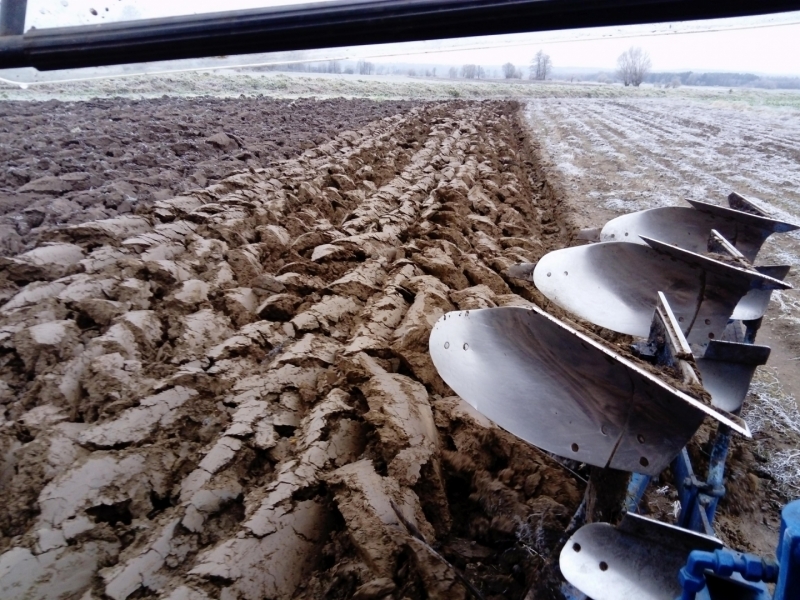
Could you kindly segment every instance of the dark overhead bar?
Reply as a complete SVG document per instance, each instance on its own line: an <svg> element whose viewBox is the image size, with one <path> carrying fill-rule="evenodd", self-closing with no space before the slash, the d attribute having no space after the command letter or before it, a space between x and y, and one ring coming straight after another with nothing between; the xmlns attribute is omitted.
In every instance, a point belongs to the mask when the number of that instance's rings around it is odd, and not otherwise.
<svg viewBox="0 0 800 600"><path fill-rule="evenodd" d="M784 0L746 1L742 0L540 0L335 0L330 2L71 27L31 30L24 34L0 37L0 68L29 67L47 70L229 55L326 48L591 27L744 16L800 10L800 2ZM2 0L2 4L18 5L18 0Z"/></svg>
<svg viewBox="0 0 800 600"><path fill-rule="evenodd" d="M23 34L27 7L27 0L0 0L0 36L6 36L19 35Z"/></svg>

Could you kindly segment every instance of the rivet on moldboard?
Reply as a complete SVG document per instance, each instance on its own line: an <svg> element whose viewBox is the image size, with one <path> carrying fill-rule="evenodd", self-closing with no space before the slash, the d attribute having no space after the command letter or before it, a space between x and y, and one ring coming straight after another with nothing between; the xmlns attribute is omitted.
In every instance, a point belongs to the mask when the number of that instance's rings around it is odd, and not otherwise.
<svg viewBox="0 0 800 600"><path fill-rule="evenodd" d="M449 342L445 342L444 344L444 348L448 350L450 345Z"/></svg>
<svg viewBox="0 0 800 600"><path fill-rule="evenodd" d="M549 271L547 274L547 277L550 277L551 275L551 274Z"/></svg>
<svg viewBox="0 0 800 600"><path fill-rule="evenodd" d="M571 446L572 451L574 452L578 452L579 450L579 446L577 443L573 443Z"/></svg>
<svg viewBox="0 0 800 600"><path fill-rule="evenodd" d="M463 346L463 348L465 351L469 349L469 347L468 343L464 343Z"/></svg>

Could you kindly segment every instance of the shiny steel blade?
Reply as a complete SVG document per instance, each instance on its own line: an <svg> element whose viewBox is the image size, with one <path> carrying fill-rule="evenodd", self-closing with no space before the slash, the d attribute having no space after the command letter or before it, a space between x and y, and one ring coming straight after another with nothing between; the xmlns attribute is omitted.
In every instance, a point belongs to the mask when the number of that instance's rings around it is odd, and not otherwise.
<svg viewBox="0 0 800 600"><path fill-rule="evenodd" d="M739 301L730 319L741 320L754 320L762 317L766 312L771 298L772 290L752 289ZM778 280L784 280L790 269L789 265L781 265L779 266L761 266L755 267L755 270L763 274Z"/></svg>
<svg viewBox="0 0 800 600"><path fill-rule="evenodd" d="M744 435L750 434L742 419L722 413L673 388L640 367L536 308L504 307L447 313L434 326L429 342L431 357L441 377L458 395L500 426L530 443L555 454L597 466L656 475L664 469L696 431L705 415L711 415Z"/></svg>
<svg viewBox="0 0 800 600"><path fill-rule="evenodd" d="M537 264L533 273L533 280L538 289L553 302L583 319L617 332L643 337L647 337L659 290L663 291L690 344L704 345L722 333L739 300L751 289L784 289L791 286L757 272L714 260L652 239L644 238L648 246L622 242L601 243L564 249L548 253Z"/></svg>
<svg viewBox="0 0 800 600"><path fill-rule="evenodd" d="M677 572L685 565L690 552L694 550L712 551L724 547L718 539L628 513L618 527L605 523L594 523L583 526L568 540L559 557L559 565L564 578L576 588L594 600L673 600L682 594Z"/></svg>
<svg viewBox="0 0 800 600"><path fill-rule="evenodd" d="M712 405L728 412L735 412L741 408L747 394L756 366L765 365L770 354L770 348L765 346L713 340L708 346L703 357L695 360L701 375L703 387L712 395Z"/></svg>
<svg viewBox="0 0 800 600"><path fill-rule="evenodd" d="M697 253L706 253L710 233L713 228L731 242L749 261L753 262L765 240L773 233L792 231L800 226L734 209L696 201L688 201L693 207L663 207L626 214L607 222L600 232L600 242L619 241L641 243L640 236L652 238Z"/></svg>

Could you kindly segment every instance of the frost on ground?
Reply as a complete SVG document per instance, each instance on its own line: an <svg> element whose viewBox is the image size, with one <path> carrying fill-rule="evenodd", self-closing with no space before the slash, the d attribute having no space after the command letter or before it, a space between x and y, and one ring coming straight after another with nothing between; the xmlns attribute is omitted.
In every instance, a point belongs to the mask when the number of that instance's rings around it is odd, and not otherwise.
<svg viewBox="0 0 800 600"><path fill-rule="evenodd" d="M548 180L571 207L576 227L599 227L620 214L662 206L683 205L686 198L727 205L727 195L733 191L762 200L776 217L800 224L800 113L794 108L750 107L723 101L701 103L687 96L662 99L647 98L606 100L565 98L539 99L529 102L526 114L540 144ZM797 368L800 354L800 236L796 232L771 236L760 252L757 264L793 266L787 279L796 289L775 293L757 341L773 347L768 367L759 369L743 413L756 435L753 443L736 439L729 461L727 495L721 502L720 529L732 545L765 553L774 551L778 525L777 516L782 504L800 493L800 458L795 450L800 442L800 415L796 401L800 396L800 379ZM710 449L710 432L703 429L696 438L698 464L704 464ZM663 504L663 515L670 509Z"/></svg>
<svg viewBox="0 0 800 600"><path fill-rule="evenodd" d="M800 150L800 112L793 110L760 110L710 105L683 99L592 100L563 98L537 100L530 103L528 110L532 125L540 133L548 154L563 175L566 188L590 192L593 204L617 214L659 206L676 205L687 199L722 202L733 188L744 195L758 197L772 204L782 217L800 218L800 171L796 168Z"/></svg>
<svg viewBox="0 0 800 600"><path fill-rule="evenodd" d="M760 439L758 445L759 451L765 462L763 468L766 473L773 477L786 496L791 497L800 494L800 451L791 443L800 438L800 411L795 398L787 393L773 370L761 367L751 385L750 395L743 415L755 434L763 434L765 438Z"/></svg>
<svg viewBox="0 0 800 600"><path fill-rule="evenodd" d="M270 169L247 169L187 195L156 200L146 212L50 229L35 250L3 264L9 299L0 309L0 593L4 599L66 598L259 599L266 598L465 598L467 593L450 568L408 532L402 521L410 522L490 598L522 598L538 575L580 498L580 483L550 458L493 426L454 396L437 374L426 351L430 329L442 312L487 306L524 305L537 298L534 288L503 276L510 264L534 261L549 248L563 244L561 221L549 191L537 175L515 103L445 103L416 108L348 131Z"/></svg>

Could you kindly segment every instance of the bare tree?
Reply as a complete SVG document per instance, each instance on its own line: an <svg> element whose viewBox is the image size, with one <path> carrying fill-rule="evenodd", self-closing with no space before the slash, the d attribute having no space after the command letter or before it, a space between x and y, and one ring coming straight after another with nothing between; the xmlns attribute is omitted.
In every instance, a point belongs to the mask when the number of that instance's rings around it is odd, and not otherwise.
<svg viewBox="0 0 800 600"><path fill-rule="evenodd" d="M651 62L648 54L638 47L632 47L619 56L617 76L622 80L625 86L633 85L637 87L641 84L651 67Z"/></svg>
<svg viewBox="0 0 800 600"><path fill-rule="evenodd" d="M358 61L356 68L358 73L364 75L369 75L373 74L375 68L373 63L367 61Z"/></svg>
<svg viewBox="0 0 800 600"><path fill-rule="evenodd" d="M341 62L337 60L332 60L327 63L327 73L333 73L338 74L342 72Z"/></svg>
<svg viewBox="0 0 800 600"><path fill-rule="evenodd" d="M457 78L458 74L458 69L455 67L450 67L448 73L450 78L452 79Z"/></svg>
<svg viewBox="0 0 800 600"><path fill-rule="evenodd" d="M509 62L502 65L502 70L505 78L510 79L514 78L516 71L515 65Z"/></svg>
<svg viewBox="0 0 800 600"><path fill-rule="evenodd" d="M478 74L478 66L474 64L466 64L461 67L461 73L462 77L469 79L474 79Z"/></svg>
<svg viewBox="0 0 800 600"><path fill-rule="evenodd" d="M546 54L540 49L530 63L530 78L537 80L546 80L552 69L552 62L550 56Z"/></svg>

